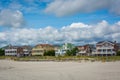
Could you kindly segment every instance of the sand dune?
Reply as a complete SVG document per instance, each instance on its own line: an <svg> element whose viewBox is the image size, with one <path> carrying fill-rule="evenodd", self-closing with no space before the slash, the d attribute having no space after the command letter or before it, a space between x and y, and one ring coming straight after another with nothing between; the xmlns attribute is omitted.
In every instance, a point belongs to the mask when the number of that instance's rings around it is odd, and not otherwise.
<svg viewBox="0 0 120 80"><path fill-rule="evenodd" d="M120 62L104 62L106 63L98 62L80 62L82 63L76 62L20 62L4 60L0 60L0 80L120 80Z"/></svg>

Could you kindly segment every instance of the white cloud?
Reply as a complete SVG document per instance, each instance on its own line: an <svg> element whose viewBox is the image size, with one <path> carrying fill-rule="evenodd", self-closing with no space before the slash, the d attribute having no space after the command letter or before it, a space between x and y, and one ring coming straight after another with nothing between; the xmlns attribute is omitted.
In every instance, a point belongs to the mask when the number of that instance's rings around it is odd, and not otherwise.
<svg viewBox="0 0 120 80"><path fill-rule="evenodd" d="M101 0L103 1L99 0L89 0L91 1L85 0L55 0L49 4L48 5L46 9L45 10L46 13L49 13L54 14L58 16L62 16L69 15L82 12L82 13L86 12L84 13L92 12L96 10L103 9L108 9L109 11L118 15L120 15L120 10L119 6L120 0Z"/></svg>
<svg viewBox="0 0 120 80"><path fill-rule="evenodd" d="M0 37L1 41L3 41L7 38L4 37L6 37L5 33L0 33Z"/></svg>
<svg viewBox="0 0 120 80"><path fill-rule="evenodd" d="M103 21L100 22L96 24L92 24L90 25L79 22L77 23L73 23L70 25L64 26L64 28L62 27L61 29L57 29L50 26L44 28L36 29L31 28L29 29L25 28L19 29L12 29L8 31L2 32L0 32L0 41L1 45L9 44L20 45L26 45L24 44L34 45L39 43L43 43L47 42L52 43L57 43L72 42L76 44L90 43L94 43L101 40L113 40L111 41L118 40L116 41L120 42L120 26L119 22L112 24L112 25L108 23L109 22L103 20Z"/></svg>
<svg viewBox="0 0 120 80"><path fill-rule="evenodd" d="M0 14L0 26L15 27L13 28L20 27L24 26L25 22L25 20L24 20L22 12L21 12L18 10L15 11L7 9L5 9L1 11Z"/></svg>
<svg viewBox="0 0 120 80"><path fill-rule="evenodd" d="M82 23L73 23L68 27L73 28L82 28L89 27L89 26Z"/></svg>

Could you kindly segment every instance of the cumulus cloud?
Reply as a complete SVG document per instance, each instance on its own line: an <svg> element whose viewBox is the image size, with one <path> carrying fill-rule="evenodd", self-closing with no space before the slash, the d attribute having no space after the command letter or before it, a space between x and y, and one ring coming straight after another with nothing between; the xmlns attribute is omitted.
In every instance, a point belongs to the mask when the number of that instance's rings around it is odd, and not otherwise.
<svg viewBox="0 0 120 80"><path fill-rule="evenodd" d="M15 11L7 9L3 9L5 10L1 10L0 13L0 26L4 26L7 27L5 26L10 27L15 27L13 28L24 26L25 24L25 20L24 20L22 12L21 12L18 10Z"/></svg>
<svg viewBox="0 0 120 80"><path fill-rule="evenodd" d="M104 20L96 24L92 24L90 25L79 22L77 23L73 23L69 25L65 26L64 25L61 29L57 29L53 27L49 26L44 28L36 29L31 28L27 29L29 28L16 29L12 29L8 31L0 32L0 41L1 45L9 44L20 45L25 45L29 44L30 45L34 45L40 43L46 43L46 42L55 44L58 43L71 42L75 44L95 43L95 42L103 40L110 40L115 41L115 40L119 42L120 42L120 22L117 22L113 24L112 25L107 22L107 21Z"/></svg>
<svg viewBox="0 0 120 80"><path fill-rule="evenodd" d="M82 13L80 12L85 13L92 12L96 10L105 9L106 9L110 12L114 13L118 15L120 15L120 10L119 6L120 0L101 0L103 1L99 0L89 0L91 1L85 0L54 0L54 1L48 4L46 9L45 10L46 13L49 13L54 14L58 16L62 16L69 15L77 13Z"/></svg>

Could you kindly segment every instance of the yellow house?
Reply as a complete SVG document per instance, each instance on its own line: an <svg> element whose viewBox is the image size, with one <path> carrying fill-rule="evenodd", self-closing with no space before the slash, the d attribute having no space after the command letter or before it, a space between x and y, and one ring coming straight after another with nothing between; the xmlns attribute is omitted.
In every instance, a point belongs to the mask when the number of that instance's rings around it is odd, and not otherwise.
<svg viewBox="0 0 120 80"><path fill-rule="evenodd" d="M39 44L35 46L32 50L32 55L39 55L43 56L46 51L54 50L54 47L52 45L48 44Z"/></svg>

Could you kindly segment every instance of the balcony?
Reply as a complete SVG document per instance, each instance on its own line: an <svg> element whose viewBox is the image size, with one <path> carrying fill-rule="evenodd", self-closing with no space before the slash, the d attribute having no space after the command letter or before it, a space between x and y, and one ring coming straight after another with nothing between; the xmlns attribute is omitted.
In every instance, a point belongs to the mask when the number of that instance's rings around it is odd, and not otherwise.
<svg viewBox="0 0 120 80"><path fill-rule="evenodd" d="M102 52L92 52L92 54L116 54L116 52L114 51L104 52L100 51Z"/></svg>
<svg viewBox="0 0 120 80"><path fill-rule="evenodd" d="M108 47L96 47L96 49L113 49L115 48L110 46Z"/></svg>

